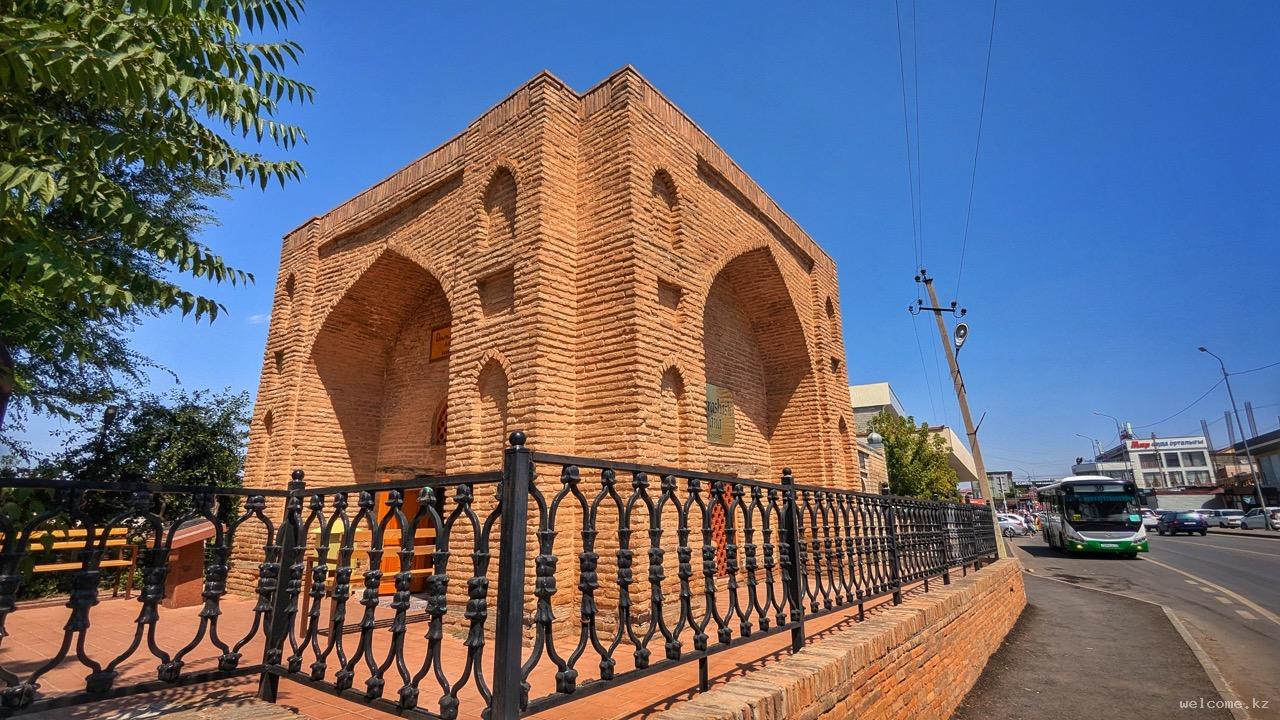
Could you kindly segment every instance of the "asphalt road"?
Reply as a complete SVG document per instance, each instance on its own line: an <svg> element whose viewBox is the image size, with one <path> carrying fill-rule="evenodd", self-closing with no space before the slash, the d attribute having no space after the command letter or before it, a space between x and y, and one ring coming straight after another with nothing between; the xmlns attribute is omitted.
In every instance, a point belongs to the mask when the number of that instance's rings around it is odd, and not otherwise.
<svg viewBox="0 0 1280 720"><path fill-rule="evenodd" d="M1043 718L1082 719L1166 720L1183 716L1206 720L1233 720L1230 712L1214 704L1220 701L1217 689L1162 608L1146 602L1083 588L1034 574L1026 574L1025 586L1028 604L997 652L990 658L979 679L952 716L952 720L1039 720Z"/></svg>
<svg viewBox="0 0 1280 720"><path fill-rule="evenodd" d="M1150 537L1151 552L1135 560L1101 556L1067 556L1046 546L1038 535L1013 541L1018 558L1035 574L1061 579L1082 586L1098 588L1164 604L1176 613L1220 670L1228 686L1249 708L1246 713L1253 718L1280 718L1280 540L1211 534L1207 536Z"/></svg>

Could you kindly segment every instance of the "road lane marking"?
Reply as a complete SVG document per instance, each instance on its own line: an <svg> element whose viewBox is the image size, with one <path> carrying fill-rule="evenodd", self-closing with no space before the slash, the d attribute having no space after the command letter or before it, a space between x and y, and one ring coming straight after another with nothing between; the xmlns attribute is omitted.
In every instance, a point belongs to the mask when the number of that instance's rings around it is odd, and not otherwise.
<svg viewBox="0 0 1280 720"><path fill-rule="evenodd" d="M1274 558L1280 557L1280 554L1274 553L1269 553L1222 546L1209 543L1204 543L1200 545L1204 547L1209 547L1220 550L1259 555Z"/></svg>
<svg viewBox="0 0 1280 720"><path fill-rule="evenodd" d="M1280 617L1245 597L1224 587L1215 584L1181 569L1153 559L1148 556L1140 556L1142 560L1178 573L1188 578L1194 579L1207 586L1215 589L1219 592L1239 602L1252 610L1262 617L1280 626Z"/></svg>
<svg viewBox="0 0 1280 720"><path fill-rule="evenodd" d="M1257 620L1256 616L1249 612L1245 610L1238 610L1237 608L1236 613L1246 620Z"/></svg>
<svg viewBox="0 0 1280 720"><path fill-rule="evenodd" d="M1215 596L1215 599L1224 604L1228 604L1229 605L1234 603L1231 599L1221 596Z"/></svg>
<svg viewBox="0 0 1280 720"><path fill-rule="evenodd" d="M1202 591L1208 593L1212 593L1216 591L1212 588L1203 586L1198 586L1198 588Z"/></svg>

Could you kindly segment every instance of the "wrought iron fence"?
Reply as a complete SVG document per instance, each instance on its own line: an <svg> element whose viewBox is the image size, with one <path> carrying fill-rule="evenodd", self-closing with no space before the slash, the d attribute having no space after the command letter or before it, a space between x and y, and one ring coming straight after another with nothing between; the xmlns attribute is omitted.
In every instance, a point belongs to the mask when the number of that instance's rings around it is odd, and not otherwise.
<svg viewBox="0 0 1280 720"><path fill-rule="evenodd" d="M404 715L451 720L462 715L514 719L687 662L698 661L700 686L707 688L710 655L764 637L789 632L792 652L804 647L806 619L856 607L860 620L867 603L886 597L900 603L904 588L949 580L952 569L977 567L996 552L989 511L986 507L869 494L798 484L788 471L775 483L684 470L531 452L517 431L499 472L422 478L380 484L308 488L299 470L284 491L107 484L14 482L56 499L45 512L28 518L0 518L0 713L28 712L187 682L258 674L260 697L274 701L280 677ZM60 646L38 662L15 663L3 644L5 622L21 621L24 612L14 601L38 546L40 529L54 524L83 529ZM132 641L109 659L95 657L87 643L101 582L102 541L114 527L127 527L141 545L143 583ZM190 625L190 638L167 647L158 631L175 532L195 518L210 523L199 614L162 619ZM40 680L72 663L89 671L82 691L42 698ZM116 498L120 511L97 521L79 509L94 492ZM193 510L166 519L159 498L177 493L194 500ZM252 604L227 595L228 576L238 574L254 589ZM235 638L222 638L230 616L237 621ZM253 526L257 543L237 542Z"/></svg>

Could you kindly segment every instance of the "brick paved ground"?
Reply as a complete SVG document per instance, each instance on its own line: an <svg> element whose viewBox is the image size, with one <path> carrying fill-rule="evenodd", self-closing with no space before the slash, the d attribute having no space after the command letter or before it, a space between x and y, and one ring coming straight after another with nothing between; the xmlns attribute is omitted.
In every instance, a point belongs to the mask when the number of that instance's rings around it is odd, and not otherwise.
<svg viewBox="0 0 1280 720"><path fill-rule="evenodd" d="M209 708L235 708L235 718L242 720L242 712L261 713L252 700L258 681L256 675L41 713L40 720L136 720L179 711L202 711ZM610 717L641 717L657 712L697 693L697 662L691 662L631 683L619 685L533 716L546 720L571 716ZM67 612L63 605L21 608L8 618L9 635L0 647L0 664L22 675L57 653ZM115 657L132 641L138 604L132 600L106 600L92 610L93 627L85 648L98 661ZM386 713L283 679L278 706L321 720L342 715L385 720ZM766 665L772 659L788 654L789 634L784 632L714 655L708 664L714 685ZM162 610L155 642L171 653L189 642L198 623L198 608ZM87 670L70 658L41 678L41 696L61 695L82 688ZM252 601L227 598L223 602L222 637L229 640L243 636L252 625ZM856 623L856 607L807 621L806 630L811 641L820 642L824 634ZM155 659L144 653L121 664L118 685L154 680ZM533 699L554 692L553 666L544 660L530 677ZM218 652L206 641L187 655L186 672L213 668ZM406 658L420 659L424 655L426 623L414 623L406 635ZM460 719L478 720L482 705L470 684L461 697ZM464 655L459 641L447 645L442 660L451 677L457 679ZM434 710L438 688L429 676L423 680L421 705ZM240 649L247 665L261 658L261 643L256 639ZM588 654L579 664L585 678L590 677L597 660ZM626 646L618 648L619 672L629 669ZM867 605L871 614L890 599L886 598ZM394 697L398 683L389 679L387 697ZM354 688L363 689L364 676L358 670ZM566 639L556 641L562 652L571 644ZM345 638L353 644L356 633Z"/></svg>

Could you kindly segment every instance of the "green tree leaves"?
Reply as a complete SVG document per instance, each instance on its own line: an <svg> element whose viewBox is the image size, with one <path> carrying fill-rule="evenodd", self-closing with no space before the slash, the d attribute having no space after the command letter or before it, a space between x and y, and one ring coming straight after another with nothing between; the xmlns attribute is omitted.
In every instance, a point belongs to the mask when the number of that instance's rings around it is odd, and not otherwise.
<svg viewBox="0 0 1280 720"><path fill-rule="evenodd" d="M182 280L213 284L253 282L251 273L232 267L195 237L211 219L202 201L237 184L265 186L302 178L298 161L266 158L255 149L264 144L287 151L306 139L301 128L277 119L282 103L311 101L314 89L283 74L302 51L295 41L249 42L246 34L281 30L298 17L302 3L292 0L11 0L0 13L0 426L10 392L33 410L77 417L80 406L118 393L121 383L137 377L144 359L129 353L120 338L139 315L176 311L211 321L226 309L213 298L180 284Z"/></svg>
<svg viewBox="0 0 1280 720"><path fill-rule="evenodd" d="M948 464L949 452L945 440L939 435L930 431L927 423L917 426L913 417L902 417L883 411L872 419L870 427L883 437L890 488L892 494L928 498L936 494L943 498L954 498L957 494L957 474Z"/></svg>

